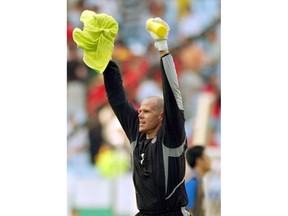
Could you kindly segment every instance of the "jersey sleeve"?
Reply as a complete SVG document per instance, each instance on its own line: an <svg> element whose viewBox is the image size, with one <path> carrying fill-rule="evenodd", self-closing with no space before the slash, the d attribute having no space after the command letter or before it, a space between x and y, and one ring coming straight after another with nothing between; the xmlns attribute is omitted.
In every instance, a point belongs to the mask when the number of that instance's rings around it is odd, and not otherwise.
<svg viewBox="0 0 288 216"><path fill-rule="evenodd" d="M186 136L184 124L185 124L184 113L182 98L180 91L179 86L178 80L174 63L172 56L169 54L165 54L161 59L161 68L162 80L164 103L164 112L163 125L166 138L171 141L164 143L168 147L176 148L182 145L186 140Z"/></svg>
<svg viewBox="0 0 288 216"><path fill-rule="evenodd" d="M111 106L122 127L131 143L134 140L136 135L138 122L138 112L128 100L125 93L121 76L119 69L115 62L110 61L107 66L103 73L104 77L104 82L107 96L109 103Z"/></svg>
<svg viewBox="0 0 288 216"><path fill-rule="evenodd" d="M185 186L188 199L188 201L187 208L189 209L193 209L195 205L196 196L197 192L197 182L196 178L194 178L190 180L185 184Z"/></svg>

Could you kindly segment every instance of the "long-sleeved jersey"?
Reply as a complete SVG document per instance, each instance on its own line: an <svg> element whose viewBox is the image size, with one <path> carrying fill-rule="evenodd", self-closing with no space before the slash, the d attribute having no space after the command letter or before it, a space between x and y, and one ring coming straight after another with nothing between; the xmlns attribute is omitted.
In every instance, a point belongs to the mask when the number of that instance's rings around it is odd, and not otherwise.
<svg viewBox="0 0 288 216"><path fill-rule="evenodd" d="M113 61L110 61L104 73L104 80L107 96L110 104L129 140L131 144L131 153L133 178L136 194L137 205L140 212L147 213L151 213L167 211L175 209L179 209L187 205L187 197L184 184L185 166L185 160L184 153L186 148L187 142L184 126L184 112L175 67L172 56L169 53L160 58L163 88L164 108L163 122L161 127L156 136L152 139L146 139L146 134L139 132L139 125L138 112L127 99L122 83L121 75L117 66Z"/></svg>

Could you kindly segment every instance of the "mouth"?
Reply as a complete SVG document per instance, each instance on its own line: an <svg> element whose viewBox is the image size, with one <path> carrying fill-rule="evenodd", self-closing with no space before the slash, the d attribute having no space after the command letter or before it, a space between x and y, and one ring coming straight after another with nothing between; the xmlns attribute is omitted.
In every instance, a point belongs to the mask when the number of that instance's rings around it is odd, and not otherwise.
<svg viewBox="0 0 288 216"><path fill-rule="evenodd" d="M145 122L141 122L140 120L139 125L139 127L143 127L145 124Z"/></svg>

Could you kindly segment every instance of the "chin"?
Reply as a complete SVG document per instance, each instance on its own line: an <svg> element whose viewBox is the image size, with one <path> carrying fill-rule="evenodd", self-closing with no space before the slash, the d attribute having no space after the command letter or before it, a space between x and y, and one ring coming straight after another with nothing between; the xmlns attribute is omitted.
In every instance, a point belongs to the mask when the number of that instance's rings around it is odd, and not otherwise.
<svg viewBox="0 0 288 216"><path fill-rule="evenodd" d="M142 128L139 128L139 132L145 133L146 130Z"/></svg>

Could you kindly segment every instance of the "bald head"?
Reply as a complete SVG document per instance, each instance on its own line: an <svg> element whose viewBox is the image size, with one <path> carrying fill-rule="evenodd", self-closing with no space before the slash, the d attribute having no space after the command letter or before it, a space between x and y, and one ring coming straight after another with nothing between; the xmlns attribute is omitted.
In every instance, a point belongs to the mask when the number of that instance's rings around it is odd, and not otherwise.
<svg viewBox="0 0 288 216"><path fill-rule="evenodd" d="M146 98L142 101L142 105L144 102L144 104L148 104L146 103L150 104L151 107L159 112L162 112L164 107L164 101L161 97L157 96L151 96Z"/></svg>

